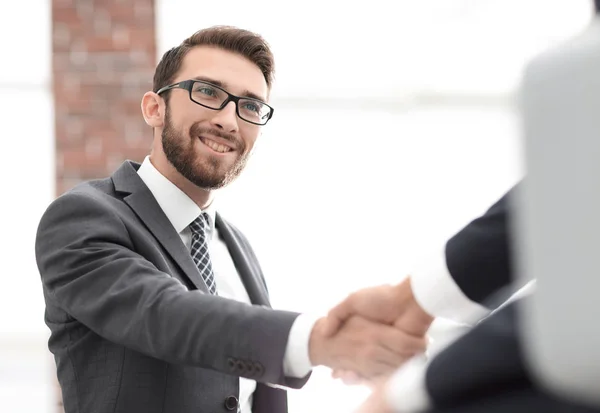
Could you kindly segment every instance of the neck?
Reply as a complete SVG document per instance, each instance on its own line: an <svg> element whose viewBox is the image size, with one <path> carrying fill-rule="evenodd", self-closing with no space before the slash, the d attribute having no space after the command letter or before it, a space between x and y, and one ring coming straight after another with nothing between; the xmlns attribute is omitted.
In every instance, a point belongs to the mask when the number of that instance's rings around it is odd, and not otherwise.
<svg viewBox="0 0 600 413"><path fill-rule="evenodd" d="M167 159L164 155L157 151L152 151L150 155L150 161L157 170L183 192L191 199L202 209L204 209L210 205L214 196L212 192L198 187L191 182L179 173Z"/></svg>

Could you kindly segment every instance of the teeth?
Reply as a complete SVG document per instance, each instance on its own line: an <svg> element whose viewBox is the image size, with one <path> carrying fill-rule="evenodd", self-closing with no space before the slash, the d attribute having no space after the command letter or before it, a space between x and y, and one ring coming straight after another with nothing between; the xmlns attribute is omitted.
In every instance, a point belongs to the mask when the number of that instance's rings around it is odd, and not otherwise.
<svg viewBox="0 0 600 413"><path fill-rule="evenodd" d="M231 150L231 148L213 141L209 139L203 138L201 138L202 142L206 145L212 149L217 152L223 153L227 152Z"/></svg>

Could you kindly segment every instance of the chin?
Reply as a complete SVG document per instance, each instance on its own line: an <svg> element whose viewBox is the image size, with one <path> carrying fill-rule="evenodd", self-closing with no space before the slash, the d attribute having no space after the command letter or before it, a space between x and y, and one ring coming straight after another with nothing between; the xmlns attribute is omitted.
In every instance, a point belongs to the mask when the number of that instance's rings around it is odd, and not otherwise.
<svg viewBox="0 0 600 413"><path fill-rule="evenodd" d="M243 165L238 165L234 162L228 162L207 158L203 159L198 159L196 166L193 171L194 179L189 179L198 187L208 190L214 190L222 188L228 185L237 178L243 169Z"/></svg>
<svg viewBox="0 0 600 413"><path fill-rule="evenodd" d="M207 175L205 171L201 170L202 171L197 171L194 175L194 179L191 180L194 184L200 188L207 190L214 190L219 189L227 185L230 181L227 177L222 174L217 175L213 174Z"/></svg>

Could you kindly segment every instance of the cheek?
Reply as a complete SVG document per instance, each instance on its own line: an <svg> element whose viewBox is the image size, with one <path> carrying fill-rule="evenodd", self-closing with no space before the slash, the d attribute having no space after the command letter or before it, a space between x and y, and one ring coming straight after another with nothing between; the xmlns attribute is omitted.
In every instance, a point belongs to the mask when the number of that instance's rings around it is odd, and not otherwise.
<svg viewBox="0 0 600 413"><path fill-rule="evenodd" d="M205 117L201 111L198 111L196 107L190 105L184 104L170 110L171 123L174 129L186 136L189 136L190 128L195 124L202 121Z"/></svg>
<svg viewBox="0 0 600 413"><path fill-rule="evenodd" d="M254 147L256 142L260 135L260 132L257 130L249 130L244 132L243 132L241 136L246 146L246 152L251 152Z"/></svg>
<svg viewBox="0 0 600 413"><path fill-rule="evenodd" d="M171 119L171 126L174 131L183 138L189 138L190 134L190 128L193 123L189 119L180 116L180 117Z"/></svg>

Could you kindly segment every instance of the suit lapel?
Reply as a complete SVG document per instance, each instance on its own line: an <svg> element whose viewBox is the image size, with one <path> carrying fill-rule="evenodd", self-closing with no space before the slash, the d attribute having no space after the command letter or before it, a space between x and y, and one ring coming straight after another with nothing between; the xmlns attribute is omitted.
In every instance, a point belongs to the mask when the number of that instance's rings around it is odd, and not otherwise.
<svg viewBox="0 0 600 413"><path fill-rule="evenodd" d="M262 277L260 268L256 259L252 254L246 241L240 237L230 225L216 213L215 223L220 235L227 246L235 266L253 304L261 305L270 307L270 304L267 291Z"/></svg>
<svg viewBox="0 0 600 413"><path fill-rule="evenodd" d="M137 173L139 165L129 161L124 163L112 176L116 191L125 194L124 200L151 232L179 266L190 281L200 290L208 292L206 285L201 278L198 270L189 253L178 234L156 201L154 197Z"/></svg>

